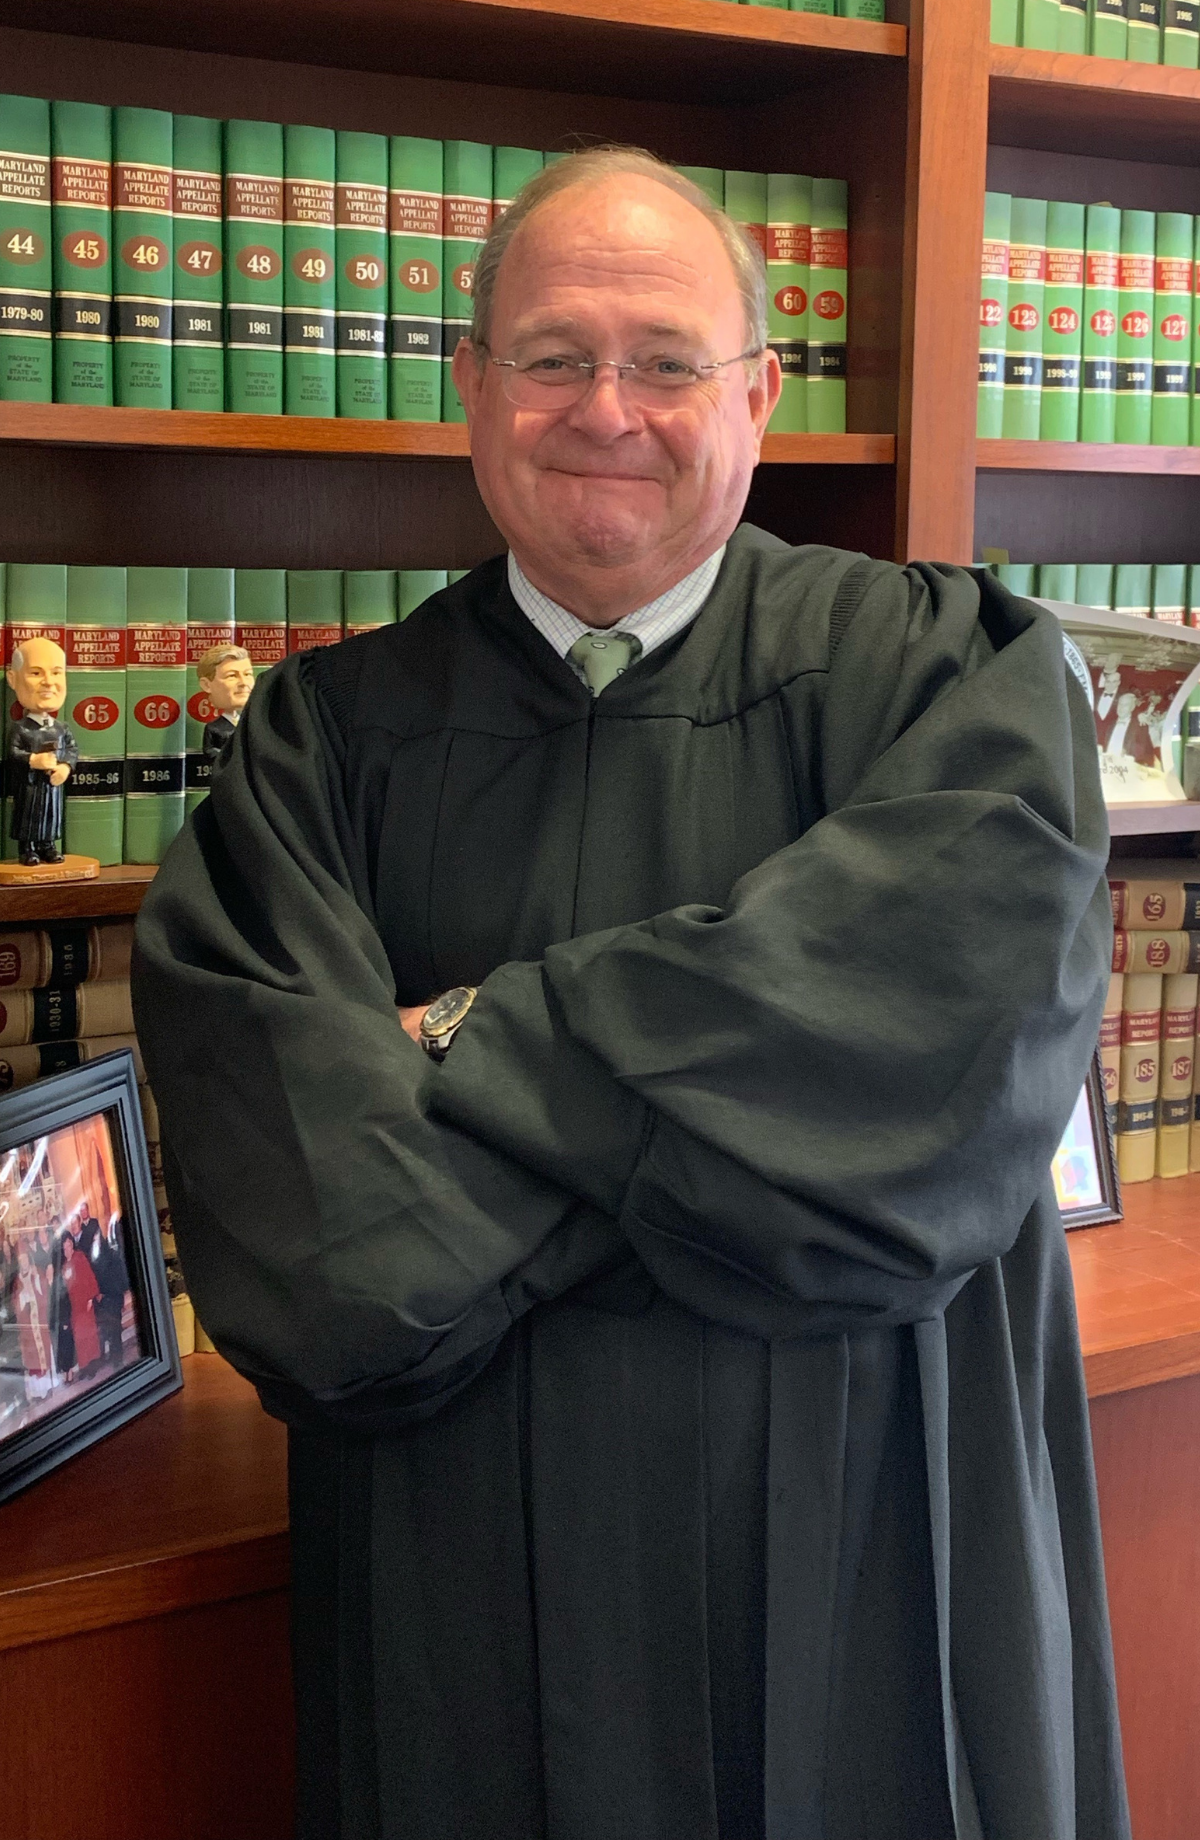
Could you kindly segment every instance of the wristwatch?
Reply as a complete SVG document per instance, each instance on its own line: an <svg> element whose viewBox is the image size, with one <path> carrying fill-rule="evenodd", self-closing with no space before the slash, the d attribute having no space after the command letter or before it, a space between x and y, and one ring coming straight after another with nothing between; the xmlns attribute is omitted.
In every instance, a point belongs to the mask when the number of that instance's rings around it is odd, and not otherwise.
<svg viewBox="0 0 1200 1840"><path fill-rule="evenodd" d="M474 1002L477 992L475 987L460 986L449 989L434 1000L427 1009L420 1025L420 1046L438 1063L445 1058L452 1040Z"/></svg>

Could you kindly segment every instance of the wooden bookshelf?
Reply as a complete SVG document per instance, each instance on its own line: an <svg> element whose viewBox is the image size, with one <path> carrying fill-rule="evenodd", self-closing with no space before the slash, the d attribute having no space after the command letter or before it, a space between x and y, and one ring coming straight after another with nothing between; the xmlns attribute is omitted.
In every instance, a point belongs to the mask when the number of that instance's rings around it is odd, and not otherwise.
<svg viewBox="0 0 1200 1840"><path fill-rule="evenodd" d="M1109 830L1112 837L1150 836L1155 835L1176 836L1182 833L1200 832L1200 803L1186 802L1171 805L1155 804L1112 805L1108 809Z"/></svg>
<svg viewBox="0 0 1200 1840"><path fill-rule="evenodd" d="M86 881L0 889L0 928L41 924L48 920L129 916L137 914L146 890L157 871L155 865L124 865L101 869L97 877Z"/></svg>
<svg viewBox="0 0 1200 1840"><path fill-rule="evenodd" d="M993 141L1051 150L1192 165L1200 119L1200 72L1073 54L994 45L990 47L990 131Z"/></svg>
<svg viewBox="0 0 1200 1840"><path fill-rule="evenodd" d="M1127 1186L1123 1190L1124 1221L1108 1226L1074 1230L1068 1236L1077 1300L1089 1396L1098 1397L1200 1373L1200 1174Z"/></svg>
<svg viewBox="0 0 1200 1840"><path fill-rule="evenodd" d="M43 0L35 22L42 31L249 57L298 60L345 69L543 88L578 88L593 94L710 97L745 103L747 79L757 100L782 94L833 65L906 57L907 33L903 25L853 21L758 7L733 10L721 0L200 0L185 9L150 0ZM29 9L17 0L0 0L0 25L23 26L30 22Z"/></svg>
<svg viewBox="0 0 1200 1840"><path fill-rule="evenodd" d="M0 442L89 447L179 450L190 452L412 457L436 459L468 459L469 438L465 425L221 413L0 403ZM890 465L895 463L895 436L865 434L825 435L767 435L762 456L764 464L851 465Z"/></svg>
<svg viewBox="0 0 1200 1840"><path fill-rule="evenodd" d="M1200 477L1200 447L1178 447L1009 440L979 440L977 444L977 465L980 471L1055 473L1077 473Z"/></svg>

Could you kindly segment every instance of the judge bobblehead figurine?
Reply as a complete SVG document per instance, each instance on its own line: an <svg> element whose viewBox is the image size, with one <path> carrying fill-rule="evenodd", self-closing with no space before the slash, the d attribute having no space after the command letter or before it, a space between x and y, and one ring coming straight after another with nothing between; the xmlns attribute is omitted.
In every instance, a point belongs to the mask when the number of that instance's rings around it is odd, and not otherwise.
<svg viewBox="0 0 1200 1840"><path fill-rule="evenodd" d="M198 660L197 675L200 687L218 714L206 724L203 740L203 756L210 764L232 736L254 686L254 668L248 651L240 646L223 644L210 649Z"/></svg>
<svg viewBox="0 0 1200 1840"><path fill-rule="evenodd" d="M19 864L0 865L0 880L43 880L88 879L98 874L98 862L92 857L64 857L60 848L64 814L64 787L79 758L75 735L57 718L66 698L66 661L64 651L51 640L34 637L16 648L5 677L20 706L20 717L9 728L7 751L13 805L11 834L18 845Z"/></svg>

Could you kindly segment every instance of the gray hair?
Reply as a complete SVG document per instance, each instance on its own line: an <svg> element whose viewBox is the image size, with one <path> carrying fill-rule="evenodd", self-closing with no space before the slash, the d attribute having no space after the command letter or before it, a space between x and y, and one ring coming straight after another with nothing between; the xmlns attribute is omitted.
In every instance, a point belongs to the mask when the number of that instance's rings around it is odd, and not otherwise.
<svg viewBox="0 0 1200 1840"><path fill-rule="evenodd" d="M767 344L767 275L765 258L758 244L693 182L651 153L640 148L610 145L584 150L555 161L528 181L506 213L493 224L474 264L472 342L477 349L487 347L497 275L506 250L521 225L545 202L570 188L598 183L614 175L637 175L658 182L693 206L715 229L730 260L743 305L749 346L760 351Z"/></svg>

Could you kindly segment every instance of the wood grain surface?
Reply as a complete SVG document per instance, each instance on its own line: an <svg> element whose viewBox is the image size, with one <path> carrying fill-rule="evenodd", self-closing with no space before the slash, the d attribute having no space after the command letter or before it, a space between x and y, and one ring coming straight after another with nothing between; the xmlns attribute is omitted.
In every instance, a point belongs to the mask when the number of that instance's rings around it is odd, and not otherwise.
<svg viewBox="0 0 1200 1840"><path fill-rule="evenodd" d="M149 46L309 64L367 73L585 91L594 95L710 98L738 104L788 92L797 82L839 63L905 58L905 27L812 15L768 7L734 7L717 0L192 0L188 6L164 6L160 0L40 0L35 19L39 30ZM25 0L0 0L0 25L24 28L33 22Z"/></svg>
<svg viewBox="0 0 1200 1840"><path fill-rule="evenodd" d="M924 558L965 564L973 559L975 431L978 376L978 292L986 162L988 9L974 0L913 0L910 29L904 290L897 458L897 559Z"/></svg>
<svg viewBox="0 0 1200 1840"><path fill-rule="evenodd" d="M980 440L976 443L978 467L982 470L1117 474L1140 474L1164 476L1200 476L1200 447L1178 447L1009 440Z"/></svg>
<svg viewBox="0 0 1200 1840"><path fill-rule="evenodd" d="M1091 1414L1126 1766L1135 1840L1195 1840L1200 1827L1200 1527L1200 1376L1093 1400Z"/></svg>
<svg viewBox="0 0 1200 1840"><path fill-rule="evenodd" d="M184 1389L0 1507L0 1651L54 1638L71 1630L96 1629L207 1603L281 1588L287 1581L286 1433L282 1425L264 1415L254 1390L218 1356L196 1354L184 1361Z"/></svg>
<svg viewBox="0 0 1200 1840"><path fill-rule="evenodd" d="M990 46L990 138L1027 147L1142 160L1193 160L1200 123L1200 72L1061 52L1040 51L994 44Z"/></svg>
<svg viewBox="0 0 1200 1840"><path fill-rule="evenodd" d="M138 911L145 891L156 873L156 865L126 865L103 868L95 878L82 882L0 889L0 929L44 922L51 919L95 918L134 914Z"/></svg>
<svg viewBox="0 0 1200 1840"><path fill-rule="evenodd" d="M1089 1395L1098 1397L1200 1372L1200 1175L1125 1186L1125 1220L1116 1224L1074 1230L1068 1234Z"/></svg>

